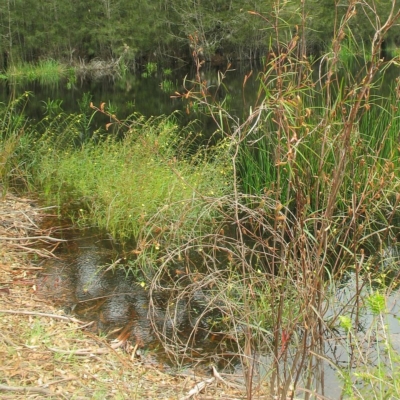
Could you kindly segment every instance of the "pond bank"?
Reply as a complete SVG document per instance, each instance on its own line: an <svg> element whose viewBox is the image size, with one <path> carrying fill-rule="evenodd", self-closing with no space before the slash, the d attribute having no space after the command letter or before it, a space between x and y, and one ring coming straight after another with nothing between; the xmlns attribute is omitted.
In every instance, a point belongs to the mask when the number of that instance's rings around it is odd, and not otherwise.
<svg viewBox="0 0 400 400"><path fill-rule="evenodd" d="M2 329L0 336L0 390L2 399L36 398L115 399L239 399L244 398L244 390L234 388L215 371L213 376L195 376L193 372L174 376L161 370L161 366L148 364L144 355L137 354L137 349L132 344L113 342L95 335L88 330L88 324L66 315L47 299L39 296L36 278L41 269L37 262L45 257L54 257L53 252L58 242L53 239L51 229L41 229L41 223L51 209L40 209L31 199L21 199L7 193L0 201L0 291L0 322ZM197 384L203 388L200 395Z"/></svg>

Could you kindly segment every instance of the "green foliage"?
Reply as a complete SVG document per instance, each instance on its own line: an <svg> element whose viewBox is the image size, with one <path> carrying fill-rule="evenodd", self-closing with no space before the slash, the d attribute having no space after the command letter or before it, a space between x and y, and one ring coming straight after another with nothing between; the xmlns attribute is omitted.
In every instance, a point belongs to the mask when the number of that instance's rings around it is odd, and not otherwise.
<svg viewBox="0 0 400 400"><path fill-rule="evenodd" d="M177 85L172 81L168 79L164 79L161 83L160 86L162 91L169 94L173 93L176 89Z"/></svg>
<svg viewBox="0 0 400 400"><path fill-rule="evenodd" d="M29 135L30 130L27 126L27 121L24 115L23 111L31 94L27 92L20 97L11 101L7 104L0 103L0 178L3 188L7 188L10 183L17 183L20 178L24 178L21 170L25 161L22 155L21 149L26 142L26 135Z"/></svg>
<svg viewBox="0 0 400 400"><path fill-rule="evenodd" d="M46 101L41 101L41 103L43 103L44 114L46 114L53 118L56 114L58 114L62 112L62 108L61 106L63 101L61 100L52 100L48 98L48 100Z"/></svg>
<svg viewBox="0 0 400 400"><path fill-rule="evenodd" d="M347 332L350 332L352 329L352 321L350 317L348 316L339 316L340 326L343 329Z"/></svg>
<svg viewBox="0 0 400 400"><path fill-rule="evenodd" d="M73 68L69 68L67 71L67 89L71 89L74 88L77 79L75 71Z"/></svg>
<svg viewBox="0 0 400 400"><path fill-rule="evenodd" d="M133 116L129 130L121 139L116 126L113 134L95 132L90 140L81 133L86 129L90 121L86 115L52 115L52 119L45 118L36 128L38 132L25 138L26 146L22 157L22 144L13 143L18 149L20 160L25 165L23 175L30 183L42 188L46 201L67 204L71 201L80 203L80 207L73 218L86 223L94 223L101 228L107 229L113 236L125 240L137 236L140 228L155 214L161 212L165 220L166 228L170 221L180 218L183 209L187 208L186 216L180 225L182 229L196 219L201 211L202 196L222 195L229 187L229 170L226 166L226 152L224 146L206 152L200 151L191 155L185 154L179 143L184 132L177 135L177 128L172 119L160 118L147 121L141 117ZM58 101L46 105L50 116ZM198 210L190 210L191 203L198 203ZM204 227L208 223L204 219Z"/></svg>
<svg viewBox="0 0 400 400"><path fill-rule="evenodd" d="M28 63L12 64L7 70L5 75L10 82L25 82L38 81L40 84L45 85L57 84L63 78L67 76L71 76L71 74L67 68L62 64L50 59L48 60L42 60L37 64Z"/></svg>
<svg viewBox="0 0 400 400"><path fill-rule="evenodd" d="M145 70L142 74L142 77L147 78L152 76L156 74L158 68L157 64L152 62L148 62L145 66Z"/></svg>
<svg viewBox="0 0 400 400"><path fill-rule="evenodd" d="M168 77L172 75L172 69L168 68L163 68L163 75L166 77Z"/></svg>
<svg viewBox="0 0 400 400"><path fill-rule="evenodd" d="M226 2L172 0L156 2L134 0L70 2L55 0L50 4L29 0L18 0L0 5L0 35L4 52L0 57L0 64L16 65L27 62L37 62L43 59L55 59L76 65L81 60L89 61L95 58L120 61L122 75L142 59L153 63L154 56L159 60L167 55L176 58L188 58L193 50L199 50L206 60L211 60L216 53L230 59L258 58L264 56L281 41L289 41L295 29L303 40L309 54L319 55L323 50L329 48L337 25L342 21L346 11L346 6L335 7L330 0L311 0L301 3L290 1L279 2L272 0L265 1L233 0ZM362 1L355 5L355 12L348 25L352 32L352 39L359 43L370 43L374 33L372 25L374 7L383 18L388 15L391 1L377 1L370 7ZM399 45L400 27L396 27L385 38L393 50ZM198 49L190 48L189 35L198 37ZM263 18L256 19L252 16L256 13ZM280 38L275 37L278 31Z"/></svg>
<svg viewBox="0 0 400 400"><path fill-rule="evenodd" d="M386 301L385 296L377 291L366 298L366 301L368 308L374 315L378 315L384 313L386 308Z"/></svg>

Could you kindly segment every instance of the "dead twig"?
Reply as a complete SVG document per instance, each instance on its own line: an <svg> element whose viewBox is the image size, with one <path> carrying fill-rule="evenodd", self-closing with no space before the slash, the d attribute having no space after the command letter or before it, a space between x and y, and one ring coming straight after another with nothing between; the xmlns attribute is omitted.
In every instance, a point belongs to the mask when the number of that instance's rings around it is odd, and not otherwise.
<svg viewBox="0 0 400 400"><path fill-rule="evenodd" d="M41 387L37 387L31 386L32 387L26 386L13 386L1 385L0 383L0 391L25 392L23 393L34 393L43 394L49 396L57 396L56 394L49 390L45 389Z"/></svg>
<svg viewBox="0 0 400 400"><path fill-rule="evenodd" d="M58 239L48 236L36 236L32 237L0 237L0 240L14 241L27 240L46 240L56 242L65 242L68 240L62 239Z"/></svg>
<svg viewBox="0 0 400 400"><path fill-rule="evenodd" d="M47 349L53 352L64 354L82 356L87 356L103 354L108 354L110 350L106 349L94 349L96 350L90 349L86 349L68 350L64 350L56 348L47 347Z"/></svg>
<svg viewBox="0 0 400 400"><path fill-rule="evenodd" d="M181 400L188 400L194 396L198 394L208 385L209 385L215 381L215 377L211 377L213 378L210 378L200 382L193 387L188 393L188 394L180 399Z"/></svg>
<svg viewBox="0 0 400 400"><path fill-rule="evenodd" d="M213 376L220 381L225 385L236 389L243 389L243 385L241 385L234 383L228 381L223 378L222 377L218 372L214 366L212 368L213 372Z"/></svg>
<svg viewBox="0 0 400 400"><path fill-rule="evenodd" d="M86 323L79 320L75 318L71 317L54 314L43 313L37 312L24 311L14 310L0 310L0 315L1 313L10 314L31 315L36 316L51 318L58 319L70 322L78 323L79 324L86 325Z"/></svg>
<svg viewBox="0 0 400 400"><path fill-rule="evenodd" d="M21 249L24 250L29 253L34 253L43 258L53 258L58 259L60 258L56 256L51 252L53 251L44 250L46 249L40 250L29 247L24 246L19 244L14 244L13 242L12 246L15 248Z"/></svg>

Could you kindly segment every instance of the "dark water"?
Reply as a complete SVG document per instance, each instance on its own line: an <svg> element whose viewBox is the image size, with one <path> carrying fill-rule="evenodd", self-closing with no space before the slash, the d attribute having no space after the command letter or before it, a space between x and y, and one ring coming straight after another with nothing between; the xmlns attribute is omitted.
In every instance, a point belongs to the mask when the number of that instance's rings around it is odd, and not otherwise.
<svg viewBox="0 0 400 400"><path fill-rule="evenodd" d="M61 109L67 113L73 113L90 112L89 101L98 106L104 101L121 120L135 112L148 116L170 115L174 111L181 111L180 122L185 125L189 120L202 118L201 112L188 115L186 111L187 100L170 96L177 96L175 92L184 93L185 89L191 89L197 72L192 68L185 67L174 70L166 76L161 70L148 78L139 73L131 73L127 72L125 76L118 78L105 77L101 79L78 79L72 86L66 79L51 85L44 85L37 82L8 84L4 82L0 82L0 101L5 103L9 100L10 96L17 97L26 91L33 92L33 97L25 109L26 114L35 121L41 120L46 114L46 103L53 100L62 100ZM254 102L257 95L258 85L257 77L261 66L244 65L240 64L235 67L231 67L224 80L224 84L215 96L218 101L226 100L227 109L234 115L241 116ZM226 72L222 69L211 67L201 69L201 79L206 81L211 93L215 93L215 89L221 79L221 74ZM244 76L253 71L244 88L243 83ZM204 119L205 129L213 122ZM164 88L166 80L168 87Z"/></svg>
<svg viewBox="0 0 400 400"><path fill-rule="evenodd" d="M150 294L139 275L127 274L123 267L125 260L123 253L108 237L93 230L67 230L62 237L69 240L58 251L57 255L61 259L47 261L43 264L44 270L37 284L39 294L51 299L68 313L93 323L90 329L107 333L113 338L123 337L134 343L151 350L151 357L168 367L173 365L166 355L162 342L168 346L175 339L174 334L179 333L182 345L192 332L197 330L195 341L188 342L188 352L183 358L183 365L208 365L211 361L220 371L227 367L228 371L242 374L240 360L234 356L234 348L230 349L226 342L212 334L207 323L198 323L196 316L207 301L207 292L202 292L190 299L181 299L179 304L174 305L174 312L166 312L172 303L167 291ZM328 331L325 343L325 352L321 357L319 371L315 371L315 387L319 393L323 393L330 399L339 399L342 391L342 384L337 371L337 367L348 370L349 354L345 332L336 332L330 337ZM356 330L361 342L364 336L369 362L378 364L382 358L376 351L380 348L383 353L385 348L379 344L384 338L377 336L379 321L373 313L364 311L359 320L359 325ZM343 316L352 312L348 308L357 289L355 275L350 273L345 281L337 285L334 295L335 303L328 311L324 317L327 321L342 308ZM387 311L384 322L388 325L389 340L394 349L400 352L400 327L398 314L400 314L399 291L393 291L387 299ZM253 354L257 360L258 374L261 379L269 374L273 360L271 355L261 352ZM396 252L391 262L399 264L400 255ZM332 362L324 362L326 358ZM109 268L113 265L119 268Z"/></svg>
<svg viewBox="0 0 400 400"><path fill-rule="evenodd" d="M195 69L185 66L167 73L160 68L156 73L149 77L145 77L142 72L134 73L127 72L125 76L112 78L108 76L100 79L77 79L75 83L63 80L53 84L42 84L38 82L18 82L11 84L0 82L0 102L7 103L9 99L17 97L28 91L32 93L33 97L26 106L25 111L26 115L36 122L46 116L47 104L52 101L62 101L61 108L65 113L92 113L89 104L91 100L97 107L104 101L107 107L120 119L124 119L136 111L146 117L164 115L169 115L175 111L180 111L177 115L178 121L182 126L195 119L200 121L203 132L213 133L216 127L211 118L205 116L201 111L191 109L187 112L188 100L177 97L176 92L183 93L193 88L196 75ZM257 104L260 86L259 76L263 70L262 64L248 64L238 63L227 70L221 67L204 66L201 70L201 80L207 82L210 94L209 100L215 100L220 103L224 102L224 108L233 116L239 120L243 120ZM388 95L391 89L395 85L399 72L398 67L392 66L377 74L375 87L370 92L380 96ZM354 76L363 75L365 70L363 61L353 63ZM316 81L323 74L324 68L315 63L314 67L314 77ZM94 128L105 124L104 118L96 117L93 121ZM338 72L339 77L345 74L344 69Z"/></svg>
<svg viewBox="0 0 400 400"><path fill-rule="evenodd" d="M210 329L206 321L207 315L202 315L203 320L199 321L198 316L207 301L207 293L200 291L177 301L171 298L171 291L153 291L150 298L148 289L139 275L125 269L126 260L121 249L105 235L94 229L80 230L67 229L61 237L68 240L57 251L58 259L47 260L42 264L44 271L39 278L37 284L37 295L52 299L54 303L66 312L91 323L90 329L95 333L104 332L114 339L125 339L141 348L151 349L153 356L167 367L175 366L165 353L165 345L169 346L188 343L188 354L181 354L180 363L190 365L199 354L192 354L192 348L201 348L203 365L210 359L222 369L234 356L221 355L221 344L226 354L226 344L215 340L216 335L209 335ZM179 339L175 336L179 331Z"/></svg>

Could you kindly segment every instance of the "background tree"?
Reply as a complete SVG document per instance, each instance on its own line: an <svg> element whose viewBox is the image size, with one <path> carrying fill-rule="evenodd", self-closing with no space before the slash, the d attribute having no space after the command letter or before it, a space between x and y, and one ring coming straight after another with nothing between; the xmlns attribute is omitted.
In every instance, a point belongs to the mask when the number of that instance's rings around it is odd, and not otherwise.
<svg viewBox="0 0 400 400"><path fill-rule="evenodd" d="M123 56L129 64L152 59L163 60L189 57L191 53L189 35L196 35L205 59L210 59L216 54L225 56L230 59L241 59L256 58L264 55L279 42L289 42L294 36L299 35L309 54L316 54L329 47L334 33L335 22L340 21L351 0L336 5L333 0L278 1L274 0L160 0L156 1L142 0L93 0L69 2L58 0L42 2L31 0L5 0L0 5L0 65L4 65L7 58L15 63L37 61L44 58L54 58L62 61L73 62L80 59L89 60L97 57L108 60ZM347 32L348 38L355 43L370 42L375 28L379 27L380 22L375 16L386 17L390 10L390 2L362 0L354 3L355 14ZM385 40L387 44L394 46L400 44L400 28L396 27Z"/></svg>

